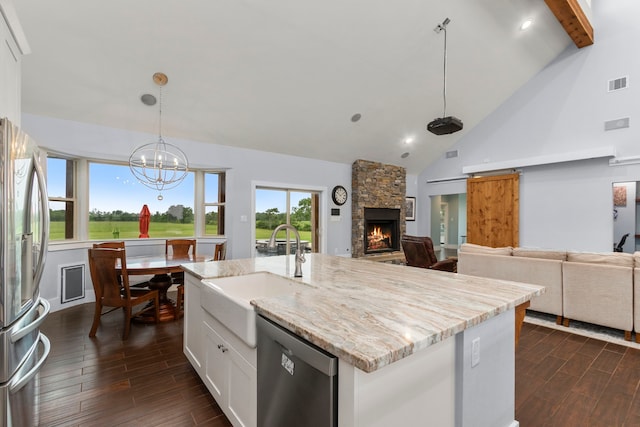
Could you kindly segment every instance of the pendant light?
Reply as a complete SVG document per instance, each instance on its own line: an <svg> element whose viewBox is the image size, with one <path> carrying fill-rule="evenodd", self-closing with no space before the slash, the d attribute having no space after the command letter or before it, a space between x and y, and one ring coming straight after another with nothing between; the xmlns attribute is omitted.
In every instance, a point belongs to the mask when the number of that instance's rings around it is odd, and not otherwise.
<svg viewBox="0 0 640 427"><path fill-rule="evenodd" d="M437 135L450 134L462 130L463 124L461 120L452 116L446 116L446 95L447 73L447 26L450 22L450 18L446 18L442 23L437 25L434 30L438 34L444 31L444 39L443 84L443 102L444 106L443 111L443 115L441 118L437 118L427 124L427 130Z"/></svg>
<svg viewBox="0 0 640 427"><path fill-rule="evenodd" d="M188 161L184 152L174 145L165 142L162 136L162 87L168 83L168 77L162 73L154 73L153 78L154 83L159 86L159 136L156 142L141 145L132 152L129 159L129 165L133 174L140 183L159 192L158 200L163 200L162 192L176 187L185 179L188 171Z"/></svg>

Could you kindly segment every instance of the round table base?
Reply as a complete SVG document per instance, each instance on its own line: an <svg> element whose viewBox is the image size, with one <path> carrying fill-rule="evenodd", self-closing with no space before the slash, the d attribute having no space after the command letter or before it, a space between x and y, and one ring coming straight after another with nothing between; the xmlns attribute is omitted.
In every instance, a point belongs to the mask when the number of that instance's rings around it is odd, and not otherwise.
<svg viewBox="0 0 640 427"><path fill-rule="evenodd" d="M149 281L149 289L158 289L160 302L158 322L164 322L176 320L176 308L174 303L167 295L167 291L173 284L170 275L166 274L162 274L156 275ZM138 321L142 323L155 323L155 316L154 311L150 310L135 318Z"/></svg>

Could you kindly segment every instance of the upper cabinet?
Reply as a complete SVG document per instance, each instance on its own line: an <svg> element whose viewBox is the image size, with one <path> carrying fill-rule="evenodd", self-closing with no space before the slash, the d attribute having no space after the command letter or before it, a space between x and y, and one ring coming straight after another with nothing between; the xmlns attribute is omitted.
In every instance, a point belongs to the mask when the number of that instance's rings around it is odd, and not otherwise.
<svg viewBox="0 0 640 427"><path fill-rule="evenodd" d="M13 3L9 0L0 0L0 113L0 117L6 117L15 124L19 126L21 117L21 60L22 56L31 52L14 9Z"/></svg>

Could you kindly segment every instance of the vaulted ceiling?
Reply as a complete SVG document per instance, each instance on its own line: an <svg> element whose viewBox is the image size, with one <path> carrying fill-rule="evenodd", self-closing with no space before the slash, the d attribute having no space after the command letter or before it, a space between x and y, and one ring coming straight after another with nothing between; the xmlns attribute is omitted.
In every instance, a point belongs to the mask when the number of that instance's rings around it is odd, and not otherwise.
<svg viewBox="0 0 640 427"><path fill-rule="evenodd" d="M405 166L408 172L418 174L573 42L549 8L540 0L345 0L302 1L288 0L192 0L180 2L141 0L60 0L18 0L14 4L32 50L23 60L23 87L22 110L26 113L152 133L158 133L158 106L145 106L140 100L141 94L159 95L151 76L160 70L169 76L169 82L162 90L163 102L162 131L165 139L178 138L347 163L362 159ZM444 34L433 31L447 16L451 21L447 28L447 67L446 114L462 119L465 129L452 135L437 136L426 132L426 123L443 115L443 72ZM519 30L526 17L534 20L528 31ZM359 121L350 120L356 114L362 115Z"/></svg>

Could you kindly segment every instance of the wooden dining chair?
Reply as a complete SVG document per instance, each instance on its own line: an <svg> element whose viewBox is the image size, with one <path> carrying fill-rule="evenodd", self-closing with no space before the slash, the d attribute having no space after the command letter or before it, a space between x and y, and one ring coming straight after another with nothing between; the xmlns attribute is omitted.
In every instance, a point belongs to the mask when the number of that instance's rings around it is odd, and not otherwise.
<svg viewBox="0 0 640 427"><path fill-rule="evenodd" d="M129 278L129 283L131 288L147 288L149 285L149 279L153 276L134 276ZM108 242L94 243L92 248L102 248L121 249L125 249L125 241L106 241Z"/></svg>
<svg viewBox="0 0 640 427"><path fill-rule="evenodd" d="M165 254L171 255L175 258L183 257L188 259L190 255L195 256L196 252L196 239L167 239L165 247ZM177 273L172 273L171 276L173 283L177 285L176 294L177 292L176 301L176 306L175 315L176 319L182 317L183 313L184 287L184 272L179 272Z"/></svg>
<svg viewBox="0 0 640 427"><path fill-rule="evenodd" d="M213 260L216 261L226 260L226 242L222 242L220 243L216 243L214 249L214 256Z"/></svg>
<svg viewBox="0 0 640 427"><path fill-rule="evenodd" d="M120 249L125 249L125 242L123 241L106 241L108 242L96 243L93 244L93 248L101 248Z"/></svg>
<svg viewBox="0 0 640 427"><path fill-rule="evenodd" d="M196 249L196 239L167 239L165 245L165 255L171 255L175 258L189 258L190 255L195 257Z"/></svg>
<svg viewBox="0 0 640 427"><path fill-rule="evenodd" d="M159 294L157 290L142 289L136 290L130 288L126 265L126 259L125 250L121 248L116 249L110 248L90 248L89 253L89 266L96 299L93 323L89 335L91 337L95 337L101 319L103 307L119 307L123 309L124 315L124 327L122 339L127 340L129 335L131 322L133 318L153 310L156 323L159 318ZM148 305L134 314L132 309L140 304L152 302L152 305ZM117 265L120 265L120 272L116 269Z"/></svg>

